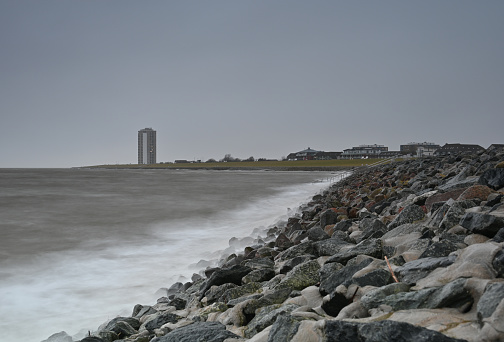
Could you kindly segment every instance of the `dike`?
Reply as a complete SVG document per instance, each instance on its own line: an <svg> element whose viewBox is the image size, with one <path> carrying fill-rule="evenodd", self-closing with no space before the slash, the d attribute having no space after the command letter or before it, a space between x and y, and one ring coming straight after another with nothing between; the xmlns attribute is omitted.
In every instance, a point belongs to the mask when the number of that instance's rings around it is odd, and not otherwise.
<svg viewBox="0 0 504 342"><path fill-rule="evenodd" d="M504 150L492 150L478 154L417 159L357 170L352 175L333 185L300 208L298 214L284 223L269 229L239 254L229 255L221 261L219 266L194 275L191 282L173 284L155 304L137 304L129 317L117 317L105 323L80 342L105 342L120 341L143 342L209 341L213 342L342 341L378 342L393 341L504 341ZM73 341L66 333L58 333L44 342ZM236 244L238 239L232 237L230 244Z"/></svg>

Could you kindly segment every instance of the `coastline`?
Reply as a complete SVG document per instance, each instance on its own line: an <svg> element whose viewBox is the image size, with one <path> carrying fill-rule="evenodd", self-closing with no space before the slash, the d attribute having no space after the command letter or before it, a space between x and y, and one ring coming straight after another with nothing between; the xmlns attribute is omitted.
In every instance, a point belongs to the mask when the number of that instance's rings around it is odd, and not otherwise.
<svg viewBox="0 0 504 342"><path fill-rule="evenodd" d="M229 255L216 268L208 269L185 284L176 283L153 305L136 305L130 317L117 317L81 341L178 341L183 335L195 340L200 336L221 336L211 341L338 341L350 331L364 341L405 341L401 335L438 341L493 341L504 333L501 322L504 315L504 216L503 184L495 180L494 174L503 174L504 153L493 151L471 156L452 156L404 161L357 170L352 175L329 187L300 208L299 215L293 216L282 226L272 227L245 247L242 253ZM490 228L482 221L468 220L478 214L493 220ZM365 331L377 330L383 331L383 336L374 336ZM232 237L229 244L241 242Z"/></svg>

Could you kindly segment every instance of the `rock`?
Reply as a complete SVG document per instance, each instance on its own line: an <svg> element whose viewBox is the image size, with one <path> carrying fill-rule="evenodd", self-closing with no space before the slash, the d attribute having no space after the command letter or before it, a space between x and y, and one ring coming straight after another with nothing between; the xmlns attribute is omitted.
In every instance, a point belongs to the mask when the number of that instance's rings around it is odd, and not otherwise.
<svg viewBox="0 0 504 342"><path fill-rule="evenodd" d="M330 274L326 279L322 280L319 289L320 292L323 296L332 293L340 285L344 285L348 287L353 281L353 275L358 271L369 265L373 260L372 258L365 258L365 259L353 262L349 262L346 266L339 270L334 273Z"/></svg>
<svg viewBox="0 0 504 342"><path fill-rule="evenodd" d="M416 326L408 323L385 320L371 323L361 323L331 320L327 320L324 329L324 334L327 342L407 342L418 341L441 342L465 342L467 341L451 338L439 332L421 327Z"/></svg>
<svg viewBox="0 0 504 342"><path fill-rule="evenodd" d="M185 309L187 302L187 301L182 298L178 297L175 297L174 299L169 302L170 307L171 306L173 306L177 309L175 310L181 310Z"/></svg>
<svg viewBox="0 0 504 342"><path fill-rule="evenodd" d="M382 269L376 269L359 276L354 276L353 279L354 283L355 283L361 287L368 286L368 285L378 287L384 286L390 283L393 279L391 275L390 271Z"/></svg>
<svg viewBox="0 0 504 342"><path fill-rule="evenodd" d="M383 255L382 250L382 241L379 239L371 239L373 238L362 241L354 247L341 252L339 252L329 258L326 262L337 262L342 264L346 264L348 260L349 260L359 255L365 255L370 256L374 258L382 259Z"/></svg>
<svg viewBox="0 0 504 342"><path fill-rule="evenodd" d="M325 226L337 223L337 217L341 214L332 209L327 209L320 214L320 223L321 227L325 227Z"/></svg>
<svg viewBox="0 0 504 342"><path fill-rule="evenodd" d="M231 300L250 294L254 293L260 289L261 287L260 283L255 282L251 282L244 285L231 288L225 291L219 299L220 300L217 301L226 303L230 301Z"/></svg>
<svg viewBox="0 0 504 342"><path fill-rule="evenodd" d="M327 314L334 317L338 316L338 315L342 309L351 303L351 301L346 298L343 294L337 292L333 292L333 293L326 297L324 299L321 307Z"/></svg>
<svg viewBox="0 0 504 342"><path fill-rule="evenodd" d="M339 252L343 246L347 246L350 244L349 243L345 241L338 238L333 238L332 236L332 238L317 242L316 241L313 245L316 255L321 256L330 256L335 254Z"/></svg>
<svg viewBox="0 0 504 342"><path fill-rule="evenodd" d="M73 341L72 337L68 335L65 331L61 331L61 332L53 334L47 339L41 342L73 342Z"/></svg>
<svg viewBox="0 0 504 342"><path fill-rule="evenodd" d="M481 297L477 305L477 312L479 319L486 318L492 316L492 315L499 304L504 298L504 283L490 283L486 286L484 294Z"/></svg>
<svg viewBox="0 0 504 342"><path fill-rule="evenodd" d="M295 266L277 286L275 286L275 289L286 288L286 287L295 290L301 290L307 287L318 283L320 279L319 272L320 266L317 260L312 260L296 266Z"/></svg>
<svg viewBox="0 0 504 342"><path fill-rule="evenodd" d="M504 249L500 249L496 254L493 260L492 261L492 266L496 273L496 277L503 278L504 276Z"/></svg>
<svg viewBox="0 0 504 342"><path fill-rule="evenodd" d="M105 342L99 337L94 336L90 336L85 338L81 340L79 341L81 342Z"/></svg>
<svg viewBox="0 0 504 342"><path fill-rule="evenodd" d="M460 221L460 225L465 228L476 234L484 235L490 238L494 237L499 230L504 227L504 218L488 214L478 213L472 212L468 212L462 217Z"/></svg>
<svg viewBox="0 0 504 342"><path fill-rule="evenodd" d="M498 190L504 187L504 169L502 168L496 168L492 169L489 169L484 172L480 177L478 181L479 184L485 185L495 190Z"/></svg>
<svg viewBox="0 0 504 342"><path fill-rule="evenodd" d="M458 198L466 189L467 188L461 188L463 189L458 189L447 192L442 193L438 193L428 198L425 203L427 210L430 211L433 207L434 203L445 202L449 200L450 199L454 200Z"/></svg>
<svg viewBox="0 0 504 342"><path fill-rule="evenodd" d="M296 317L291 315L287 313L283 313L276 319L271 328L268 335L268 342L291 341L294 335L296 334L301 323L304 319L300 317Z"/></svg>
<svg viewBox="0 0 504 342"><path fill-rule="evenodd" d="M165 313L161 313L157 314L155 318L145 323L145 329L149 331L149 332L153 332L154 330L159 328L163 325L167 323L175 323L182 318L172 313L168 312L163 312Z"/></svg>
<svg viewBox="0 0 504 342"><path fill-rule="evenodd" d="M291 271L294 267L298 265L314 259L314 255L303 255L301 256L297 256L291 259L286 261L280 268L278 272L281 274L286 274Z"/></svg>
<svg viewBox="0 0 504 342"><path fill-rule="evenodd" d="M337 223L334 228L335 231L347 231L352 225L352 220L344 220Z"/></svg>
<svg viewBox="0 0 504 342"><path fill-rule="evenodd" d="M388 226L389 230L408 223L412 223L416 221L422 220L425 216L423 209L419 206L412 204L407 206L406 206Z"/></svg>
<svg viewBox="0 0 504 342"><path fill-rule="evenodd" d="M444 206L440 209L443 217L439 225L443 230L447 230L459 224L460 220L465 214L465 209L466 209L475 205L471 200L469 203L462 201L455 201L451 205L446 212L443 213ZM447 206L449 203L447 201Z"/></svg>
<svg viewBox="0 0 504 342"><path fill-rule="evenodd" d="M243 277L252 271L252 269L248 267L239 265L236 265L229 268L220 269L211 274L210 278L207 280L201 288L200 301L204 296L205 292L212 286L217 285L221 285L227 283L232 283L237 285L241 285L241 281Z"/></svg>
<svg viewBox="0 0 504 342"><path fill-rule="evenodd" d="M357 240L358 243L366 239L373 238L379 238L383 236L388 230L386 225L377 218L365 218L360 221L359 226L362 231L362 233Z"/></svg>
<svg viewBox="0 0 504 342"><path fill-rule="evenodd" d="M403 282L407 284L411 285L415 284L418 280L423 278L435 269L439 267L446 267L452 264L455 260L457 256L446 256L444 257L427 257L408 262L401 266L395 269L395 273L398 278Z"/></svg>
<svg viewBox="0 0 504 342"><path fill-rule="evenodd" d="M275 272L273 269L269 268L266 268L262 269L258 269L254 270L242 278L242 283L259 282L267 281L271 279L275 276Z"/></svg>
<svg viewBox="0 0 504 342"><path fill-rule="evenodd" d="M213 303L219 300L224 293L230 289L232 289L238 287L238 285L231 283L227 283L222 285L217 286L215 285L210 288L206 293L205 295L206 299L206 304L208 305Z"/></svg>
<svg viewBox="0 0 504 342"><path fill-rule="evenodd" d="M471 200L476 199L480 201L482 201L487 200L488 196L494 191L487 186L483 185L473 185L467 189L459 196L457 200Z"/></svg>
<svg viewBox="0 0 504 342"><path fill-rule="evenodd" d="M330 238L330 236L321 228L317 226L311 228L307 231L308 237L309 240L314 241L320 241L325 240Z"/></svg>
<svg viewBox="0 0 504 342"><path fill-rule="evenodd" d="M245 338L250 338L267 327L273 324L280 315L290 313L299 306L292 304L281 305L274 305L263 307L258 309L255 316L248 324L244 332Z"/></svg>
<svg viewBox="0 0 504 342"><path fill-rule="evenodd" d="M315 253L314 251L313 242L309 241L307 241L294 246L282 252L275 257L276 262L277 261L283 261L294 258L294 257L299 256L311 254L313 255Z"/></svg>
<svg viewBox="0 0 504 342"><path fill-rule="evenodd" d="M454 243L447 240L443 240L441 241L435 242L429 245L425 250L419 257L419 259L423 258L432 257L442 257L447 256L451 253L459 249L457 245Z"/></svg>
<svg viewBox="0 0 504 342"><path fill-rule="evenodd" d="M383 301L387 297L396 294L409 291L410 287L409 285L401 282L397 283L394 283L378 288L372 290L364 294L361 298L361 304L367 309L378 307Z"/></svg>
<svg viewBox="0 0 504 342"><path fill-rule="evenodd" d="M270 258L256 258L254 259L245 261L243 264L244 266L249 267L254 270L263 269L270 269L274 268L275 264Z"/></svg>
<svg viewBox="0 0 504 342"><path fill-rule="evenodd" d="M137 330L139 329L141 324L139 320L135 318L131 317L116 317L107 323L103 329L100 330L113 331L114 326L116 326L118 322L125 322L129 325L134 329Z"/></svg>
<svg viewBox="0 0 504 342"><path fill-rule="evenodd" d="M327 278L344 267L342 264L338 263L324 263L320 269L319 271L320 279L321 282L325 281Z"/></svg>
<svg viewBox="0 0 504 342"><path fill-rule="evenodd" d="M195 322L195 323L176 329L161 337L152 340L152 342L194 342L198 341L213 342L222 342L229 338L239 338L239 336L227 330L223 324L216 322Z"/></svg>
<svg viewBox="0 0 504 342"><path fill-rule="evenodd" d="M127 323L123 321L118 321L110 330L117 334L119 336L123 337L127 337L136 334L138 331L133 328L132 326Z"/></svg>
<svg viewBox="0 0 504 342"><path fill-rule="evenodd" d="M295 244L283 233L280 233L276 239L275 242L275 246L282 249L286 249L289 248Z"/></svg>

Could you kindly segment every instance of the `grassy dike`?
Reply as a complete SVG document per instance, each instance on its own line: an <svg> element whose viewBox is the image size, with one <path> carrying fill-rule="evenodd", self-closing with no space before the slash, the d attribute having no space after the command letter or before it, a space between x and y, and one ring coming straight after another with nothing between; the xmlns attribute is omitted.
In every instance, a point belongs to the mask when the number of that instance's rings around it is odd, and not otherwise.
<svg viewBox="0 0 504 342"><path fill-rule="evenodd" d="M87 166L84 168L130 169L213 169L217 170L240 169L261 169L302 171L305 170L322 170L320 171L347 169L375 163L382 159L355 159L353 160L317 160L295 161L251 161L229 162L201 163L165 163L144 165L140 164L115 164L105 165Z"/></svg>

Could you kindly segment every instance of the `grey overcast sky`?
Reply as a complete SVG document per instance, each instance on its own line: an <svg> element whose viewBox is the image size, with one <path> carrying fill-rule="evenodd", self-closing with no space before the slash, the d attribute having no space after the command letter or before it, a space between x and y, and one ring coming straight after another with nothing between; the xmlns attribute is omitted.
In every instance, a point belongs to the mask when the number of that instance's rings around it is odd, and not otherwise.
<svg viewBox="0 0 504 342"><path fill-rule="evenodd" d="M363 144L382 144L393 150L408 142L461 143L478 144L486 148L493 143L504 143L504 0L343 1L329 0L182 1L2 0L0 6L0 167L64 167L137 162L137 131L149 126L157 131L158 162L180 159L222 159L226 153L239 158L279 158L308 147L326 151L339 151Z"/></svg>

